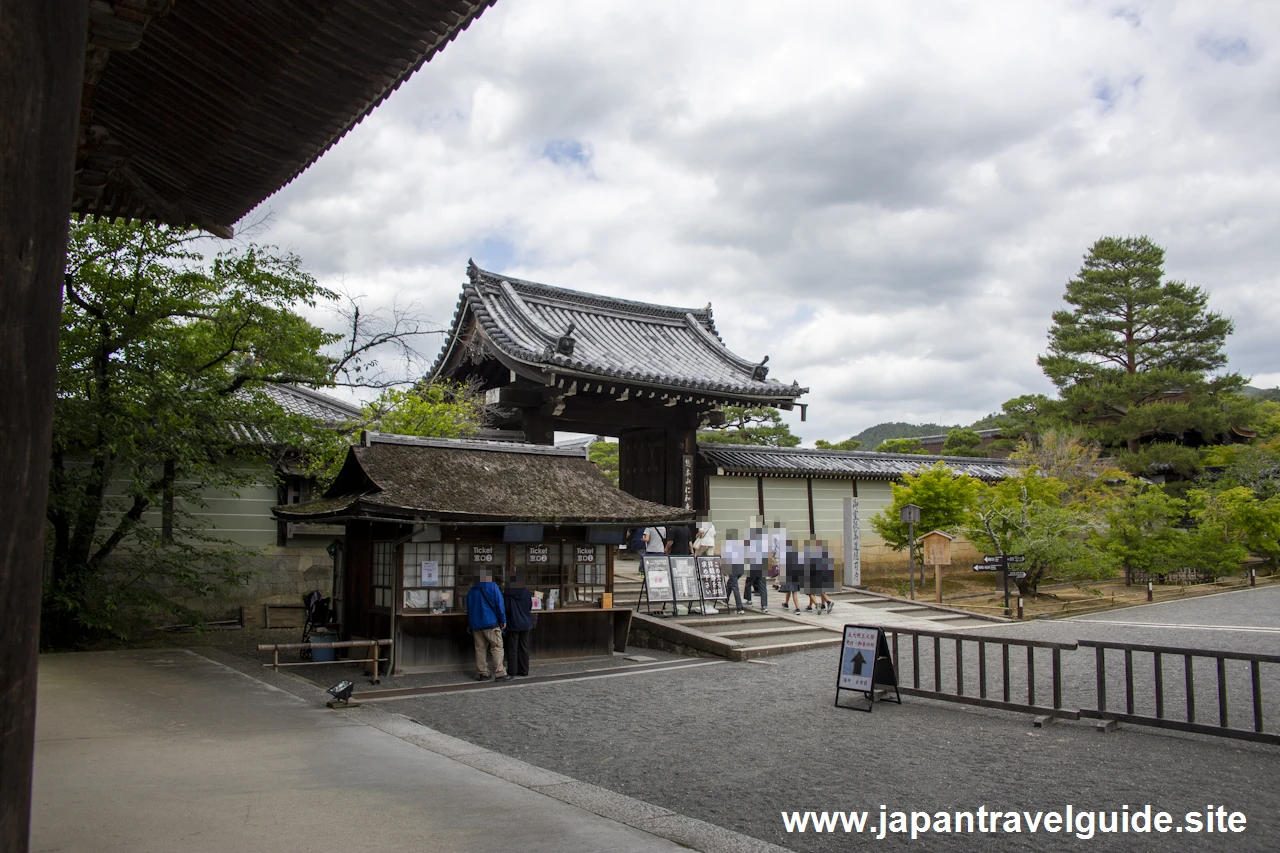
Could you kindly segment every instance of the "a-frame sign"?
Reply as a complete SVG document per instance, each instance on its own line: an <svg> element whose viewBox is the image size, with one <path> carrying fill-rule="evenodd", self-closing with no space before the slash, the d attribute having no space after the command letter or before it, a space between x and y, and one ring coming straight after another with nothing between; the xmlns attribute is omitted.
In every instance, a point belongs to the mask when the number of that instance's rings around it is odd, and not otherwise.
<svg viewBox="0 0 1280 853"><path fill-rule="evenodd" d="M883 628L867 626L845 625L838 674L835 704L838 708L842 691L862 692L867 697L867 707L854 707L853 709L871 712L873 708L873 699L876 686L893 687L897 703L901 704L896 672Z"/></svg>

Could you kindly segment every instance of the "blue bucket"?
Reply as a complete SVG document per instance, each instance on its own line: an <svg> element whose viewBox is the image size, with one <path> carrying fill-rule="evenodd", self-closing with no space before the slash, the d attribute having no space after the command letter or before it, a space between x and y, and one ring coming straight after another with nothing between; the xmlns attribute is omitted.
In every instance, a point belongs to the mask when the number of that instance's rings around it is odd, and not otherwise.
<svg viewBox="0 0 1280 853"><path fill-rule="evenodd" d="M336 660L335 649L329 648L316 648L312 647L312 660L315 662L333 662ZM338 639L337 635L324 631L317 630L313 632L310 639L312 643L327 643L336 641Z"/></svg>

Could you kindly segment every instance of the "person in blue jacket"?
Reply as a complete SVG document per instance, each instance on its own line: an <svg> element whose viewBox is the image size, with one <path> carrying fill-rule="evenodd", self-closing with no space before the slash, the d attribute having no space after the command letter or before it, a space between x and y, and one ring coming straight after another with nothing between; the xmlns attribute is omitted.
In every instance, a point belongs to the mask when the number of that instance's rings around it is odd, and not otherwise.
<svg viewBox="0 0 1280 853"><path fill-rule="evenodd" d="M468 629L473 635L477 668L476 680L481 681L489 678L491 669L495 681L507 681L512 679L506 672L502 632L506 627L506 618L502 592L492 580L492 575L483 574L471 585L466 600Z"/></svg>
<svg viewBox="0 0 1280 853"><path fill-rule="evenodd" d="M536 625L536 616L532 612L532 594L525 585L520 574L516 574L509 580L503 593L504 604L508 621L503 637L508 678L519 676L523 677L529 675L529 652L531 631Z"/></svg>

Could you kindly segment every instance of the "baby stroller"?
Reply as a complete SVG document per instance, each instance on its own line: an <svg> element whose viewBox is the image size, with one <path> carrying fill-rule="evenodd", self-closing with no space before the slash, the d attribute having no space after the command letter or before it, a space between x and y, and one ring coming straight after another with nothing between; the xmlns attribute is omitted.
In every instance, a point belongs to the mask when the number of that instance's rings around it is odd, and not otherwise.
<svg viewBox="0 0 1280 853"><path fill-rule="evenodd" d="M322 598L318 590L314 590L301 598L305 611L305 617L301 642L305 644L311 641L311 635L314 629L327 627L330 620L331 598ZM301 660L309 660L313 657L310 649L304 649L300 651Z"/></svg>

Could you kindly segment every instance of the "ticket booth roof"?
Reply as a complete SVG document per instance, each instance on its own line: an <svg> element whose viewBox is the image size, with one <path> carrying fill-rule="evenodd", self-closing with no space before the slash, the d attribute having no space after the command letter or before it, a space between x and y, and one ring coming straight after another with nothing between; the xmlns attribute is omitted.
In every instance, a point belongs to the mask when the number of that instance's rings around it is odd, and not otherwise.
<svg viewBox="0 0 1280 853"><path fill-rule="evenodd" d="M373 518L431 519L446 522L506 523L511 522L606 524L673 523L692 520L693 512L635 498L613 486L581 452L527 444L379 436L351 449L337 478L322 498L304 503L278 506L273 511L278 518L292 522Z"/></svg>

